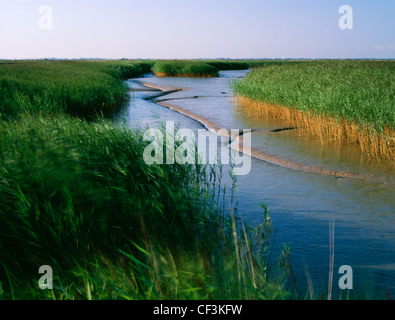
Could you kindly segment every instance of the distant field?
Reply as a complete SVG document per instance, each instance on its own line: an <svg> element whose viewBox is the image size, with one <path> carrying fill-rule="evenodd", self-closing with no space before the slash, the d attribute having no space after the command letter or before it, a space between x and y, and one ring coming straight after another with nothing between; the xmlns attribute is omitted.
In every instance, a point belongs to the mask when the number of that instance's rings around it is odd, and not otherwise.
<svg viewBox="0 0 395 320"><path fill-rule="evenodd" d="M213 66L219 70L244 70L249 69L250 66L247 62L243 61L220 60L204 60L206 63Z"/></svg>
<svg viewBox="0 0 395 320"><path fill-rule="evenodd" d="M296 63L269 64L251 72L246 78L233 84L234 92L246 108L257 110L263 116L269 116L291 120L297 125L311 133L325 138L341 141L348 141L359 144L363 150L373 156L379 155L386 158L394 159L395 102L394 97L395 61L305 61Z"/></svg>
<svg viewBox="0 0 395 320"><path fill-rule="evenodd" d="M285 64L302 63L307 61L309 60L281 60L271 59L268 59L264 60L244 60L244 64L245 63L251 68L255 68L272 65L281 65Z"/></svg>
<svg viewBox="0 0 395 320"><path fill-rule="evenodd" d="M158 76L174 76L197 77L214 77L218 76L218 69L213 66L208 64L204 62L187 60L183 61L179 60L173 61L159 61L152 67L152 71Z"/></svg>
<svg viewBox="0 0 395 320"><path fill-rule="evenodd" d="M157 76L167 76L198 77L217 77L220 70L245 70L249 68L249 64L243 61L217 60L163 60L157 62L153 65L152 70Z"/></svg>

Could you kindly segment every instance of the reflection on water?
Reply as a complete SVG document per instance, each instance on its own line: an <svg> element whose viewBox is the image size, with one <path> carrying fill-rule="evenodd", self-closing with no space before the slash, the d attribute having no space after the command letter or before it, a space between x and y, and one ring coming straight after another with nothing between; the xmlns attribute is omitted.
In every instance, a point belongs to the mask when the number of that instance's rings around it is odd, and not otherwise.
<svg viewBox="0 0 395 320"><path fill-rule="evenodd" d="M318 174L291 169L253 158L251 174L238 177L238 211L249 224L257 225L263 222L263 212L259 205L263 203L269 206L274 229L276 233L275 247L276 253L284 243L290 246L292 267L299 293L303 298L307 292L306 269L313 280L315 292L326 293L329 273L329 224L335 221L334 298L340 293L337 283L341 275L337 273L341 265L351 265L354 273L354 292L368 289L371 293L370 298L385 296L389 287L395 297L395 269L387 266L393 266L395 258L395 229L394 164L385 161L369 160L363 157L356 146L331 143L322 144L317 138L299 136L297 130L268 132L273 129L290 126L285 122L274 122L250 116L234 105L229 84L234 79L245 76L246 71L226 71L218 78L167 78L145 77L137 81L166 90L180 88L184 90L157 98L159 102L170 105L204 123L209 122L216 128L236 129L253 128L252 146L256 151L271 155L305 167L318 167L365 176L374 176L378 179L357 179ZM159 126L160 121L170 120L180 122L181 126L195 130L203 128L202 124L184 115L144 99L158 92L130 92L132 99L122 118L132 127ZM130 88L142 88L137 82L129 81Z"/></svg>

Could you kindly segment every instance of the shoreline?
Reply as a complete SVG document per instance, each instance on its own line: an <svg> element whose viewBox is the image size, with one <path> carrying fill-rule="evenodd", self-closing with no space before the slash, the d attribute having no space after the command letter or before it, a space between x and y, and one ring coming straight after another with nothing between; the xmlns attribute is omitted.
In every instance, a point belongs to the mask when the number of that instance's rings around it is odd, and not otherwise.
<svg viewBox="0 0 395 320"><path fill-rule="evenodd" d="M240 152L258 160L264 161L268 163L292 170L301 171L308 173L324 175L342 178L349 178L374 181L387 184L392 182L385 178L368 174L358 174L350 172L333 170L326 168L307 165L291 161L269 153L251 148L250 147L251 152L245 152L243 146L243 137L240 135L227 145L232 149ZM163 92L157 96L150 97L149 100L168 109L172 110L190 118L198 122L211 132L218 135L217 131L223 129L212 121L206 118L197 115L191 112L185 110L181 107L171 103L155 100L156 98L165 96L165 95L179 91L186 90L181 88L171 87L163 87L143 82L138 79L131 79L127 81L137 82L142 85L152 90L155 89ZM238 142L240 144L238 148L233 145ZM230 138L232 136L226 135ZM253 130L251 132L252 135Z"/></svg>

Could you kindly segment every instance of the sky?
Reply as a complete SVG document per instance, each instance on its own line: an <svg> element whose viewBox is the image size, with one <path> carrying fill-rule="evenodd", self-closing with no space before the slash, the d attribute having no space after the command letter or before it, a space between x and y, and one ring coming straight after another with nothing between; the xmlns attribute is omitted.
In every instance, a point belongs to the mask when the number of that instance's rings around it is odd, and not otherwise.
<svg viewBox="0 0 395 320"><path fill-rule="evenodd" d="M376 58L395 58L395 0L370 1L366 0L191 0L57 0L0 0L0 59L77 58L182 59L205 58ZM352 7L352 29L341 29L338 24L343 15L338 10L343 4ZM343 20L349 28L351 19Z"/></svg>

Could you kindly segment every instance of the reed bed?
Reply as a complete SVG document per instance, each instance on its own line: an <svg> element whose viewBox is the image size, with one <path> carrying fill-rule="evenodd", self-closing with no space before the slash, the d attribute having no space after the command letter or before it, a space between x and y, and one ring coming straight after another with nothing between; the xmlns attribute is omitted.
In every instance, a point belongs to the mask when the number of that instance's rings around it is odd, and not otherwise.
<svg viewBox="0 0 395 320"><path fill-rule="evenodd" d="M170 61L160 61L155 64L152 68L153 73L158 76L191 77L218 77L218 69L213 66L201 61L185 60L172 60Z"/></svg>
<svg viewBox="0 0 395 320"><path fill-rule="evenodd" d="M317 136L324 142L329 140L359 144L362 152L370 157L374 157L395 160L394 144L395 128L395 110L393 84L395 63L391 61L310 61L302 63L262 67L253 72L242 81L233 84L236 100L247 111L261 117L267 116L275 119L288 120L293 125L299 128L302 133Z"/></svg>
<svg viewBox="0 0 395 320"><path fill-rule="evenodd" d="M120 108L127 100L126 85L123 80L131 77L135 77L151 70L149 64L127 61L18 61L16 62L0 64L0 119L7 119L15 117L22 113L40 114L61 114L65 112L74 115L88 117L99 115L109 115Z"/></svg>
<svg viewBox="0 0 395 320"><path fill-rule="evenodd" d="M245 61L243 62L247 64L249 68L257 68L266 66L270 66L287 64L298 63L303 62L303 60L288 60L268 59L258 60L251 59L247 60L243 60Z"/></svg>
<svg viewBox="0 0 395 320"><path fill-rule="evenodd" d="M207 64L211 65L219 70L245 70L249 69L249 65L247 62L243 61L222 60L202 60Z"/></svg>
<svg viewBox="0 0 395 320"><path fill-rule="evenodd" d="M169 166L144 164L142 155L147 142L142 141L141 133L115 127L107 121L88 122L64 116L53 118L25 116L21 120L2 122L0 129L0 298L7 299L266 299L281 299L289 296L282 281L286 275L278 264L270 262L270 220L266 209L262 227L252 229L244 226L234 209L230 210L223 188L219 183L221 173L215 168L176 164ZM38 270L41 265L50 265L54 272L54 291L43 291L38 288Z"/></svg>
<svg viewBox="0 0 395 320"><path fill-rule="evenodd" d="M152 70L156 76L161 77L167 77L171 76L176 77L217 77L220 70L245 70L249 68L249 64L243 61L219 60L167 60L163 61L158 61L153 65Z"/></svg>

